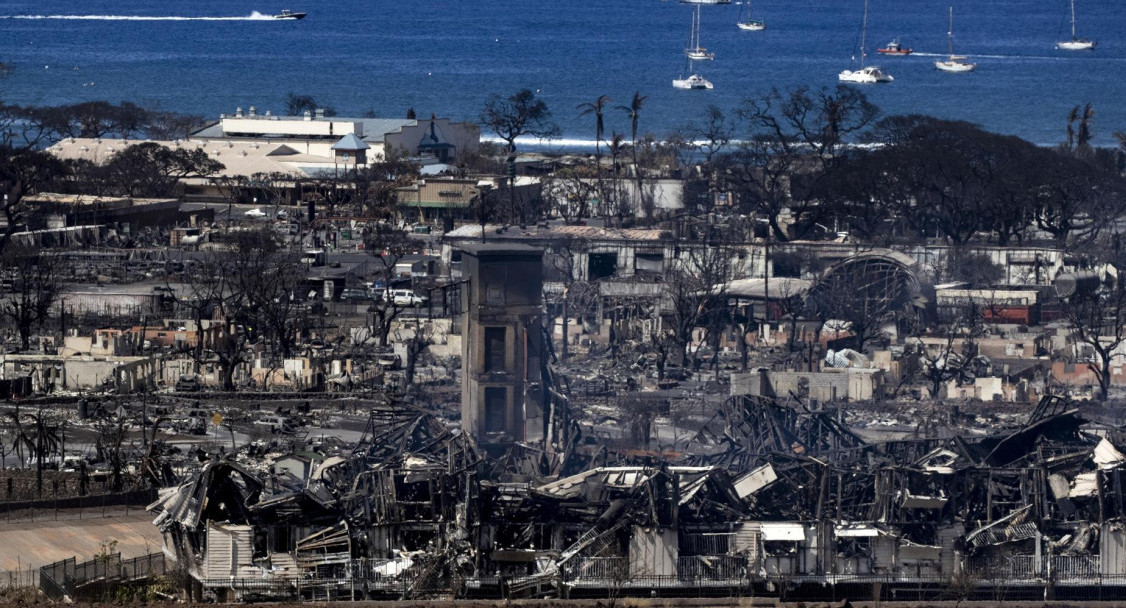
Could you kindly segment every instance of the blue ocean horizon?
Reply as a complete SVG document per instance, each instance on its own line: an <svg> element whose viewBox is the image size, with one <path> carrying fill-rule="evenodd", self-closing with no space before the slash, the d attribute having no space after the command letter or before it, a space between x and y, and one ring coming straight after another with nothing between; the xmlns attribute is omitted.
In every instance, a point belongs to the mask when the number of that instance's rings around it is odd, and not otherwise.
<svg viewBox="0 0 1126 608"><path fill-rule="evenodd" d="M562 131L559 147L581 147L593 142L594 117L580 117L576 106L609 94L605 133L630 133L629 116L614 107L628 104L635 90L648 97L640 116L640 133L662 137L702 118L706 106L715 105L732 117L743 99L760 97L773 89L836 87L838 71L854 66L864 0L756 0L752 15L767 22L766 32L743 32L735 24L743 7L737 3L702 7L701 41L717 58L696 64L696 71L715 83L714 91L673 90L670 80L682 76L693 7L670 0L561 0L550 5L522 0L392 2L369 0L258 2L204 0L174 4L118 0L83 2L10 0L0 7L0 60L15 68L0 84L0 99L11 104L54 105L90 100L129 101L213 118L241 107L281 113L287 93L308 94L344 115L406 116L407 110L474 121L489 96L530 88L546 101ZM921 1L869 0L868 63L881 65L896 78L890 85L858 85L886 115L915 113L974 122L991 131L1015 135L1045 146L1064 141L1067 115L1073 106L1092 103L1095 144L1114 145L1113 131L1126 131L1126 8L1111 0L1077 0L1080 35L1100 42L1093 52L1056 51L1054 43L1070 37L1067 0ZM972 74L936 72L932 61L946 52L947 6L954 6L955 49L979 64ZM917 52L909 57L882 57L874 51L895 37ZM273 20L283 8L309 13L303 21Z"/></svg>

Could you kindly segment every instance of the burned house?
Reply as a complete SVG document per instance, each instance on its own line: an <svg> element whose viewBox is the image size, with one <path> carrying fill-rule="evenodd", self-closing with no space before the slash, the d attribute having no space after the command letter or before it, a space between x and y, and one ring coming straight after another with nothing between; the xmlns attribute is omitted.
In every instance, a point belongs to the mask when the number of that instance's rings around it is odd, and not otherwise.
<svg viewBox="0 0 1126 608"><path fill-rule="evenodd" d="M892 597L942 598L956 588L967 597L1081 596L1097 580L1104 598L1126 593L1126 569L1122 474L1126 464L1118 430L1092 427L1063 399L1045 398L1023 425L973 440L946 433L869 444L853 432L837 411L816 412L763 397L733 396L699 429L688 451L675 462L631 459L587 443L553 459L533 443L515 443L499 457L480 449L473 437L426 414L399 407L375 406L362 442L354 449L298 468L286 464L259 470L227 460L208 462L196 476L163 492L153 505L169 557L186 565L198 592L228 599L263 597L364 598L565 596L596 597L608 594L685 594L705 585L720 594L749 592L825 599L868 596L875 581Z"/></svg>

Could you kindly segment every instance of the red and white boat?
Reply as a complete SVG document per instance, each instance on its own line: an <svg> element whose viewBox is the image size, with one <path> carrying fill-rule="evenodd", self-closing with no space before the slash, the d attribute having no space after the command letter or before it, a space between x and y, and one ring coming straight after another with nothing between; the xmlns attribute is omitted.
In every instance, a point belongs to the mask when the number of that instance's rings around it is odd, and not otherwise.
<svg viewBox="0 0 1126 608"><path fill-rule="evenodd" d="M878 48L877 52L884 55L901 56L909 55L913 53L913 49L905 47L900 43L898 39L895 39L887 44L885 48Z"/></svg>

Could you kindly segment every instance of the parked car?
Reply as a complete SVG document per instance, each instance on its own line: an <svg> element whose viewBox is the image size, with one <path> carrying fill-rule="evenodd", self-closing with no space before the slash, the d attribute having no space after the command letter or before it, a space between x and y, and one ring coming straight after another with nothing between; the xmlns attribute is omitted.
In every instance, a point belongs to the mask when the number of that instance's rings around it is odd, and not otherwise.
<svg viewBox="0 0 1126 608"><path fill-rule="evenodd" d="M342 292L340 300L346 302L368 302L370 299L366 290L361 288L345 288Z"/></svg>
<svg viewBox="0 0 1126 608"><path fill-rule="evenodd" d="M389 298L396 306L416 306L424 304L428 301L425 297L417 294L413 291L408 289L394 289L389 293Z"/></svg>
<svg viewBox="0 0 1126 608"><path fill-rule="evenodd" d="M181 374L178 379L175 385L175 392L196 392L200 391L202 387L198 375L194 374Z"/></svg>
<svg viewBox="0 0 1126 608"><path fill-rule="evenodd" d="M285 417L274 415L263 416L254 421L255 427L268 431L273 434L294 434L294 429L292 423Z"/></svg>
<svg viewBox="0 0 1126 608"><path fill-rule="evenodd" d="M389 353L378 355L376 362L379 367L384 370L395 370L399 368L401 364L400 358L397 354Z"/></svg>

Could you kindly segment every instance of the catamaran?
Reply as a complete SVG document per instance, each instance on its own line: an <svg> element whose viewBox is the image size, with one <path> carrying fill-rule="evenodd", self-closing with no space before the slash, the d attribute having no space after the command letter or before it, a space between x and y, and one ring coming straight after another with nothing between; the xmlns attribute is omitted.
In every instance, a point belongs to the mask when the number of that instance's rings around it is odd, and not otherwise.
<svg viewBox="0 0 1126 608"><path fill-rule="evenodd" d="M935 61L935 66L938 70L955 73L970 72L976 68L976 64L967 61L967 56L955 55L953 49L952 18L952 6L949 6L948 44L948 59Z"/></svg>
<svg viewBox="0 0 1126 608"><path fill-rule="evenodd" d="M702 76L695 73L693 69L694 65L693 61L689 58L686 74L679 78L672 81L673 88L687 90L710 90L714 88L713 84Z"/></svg>

